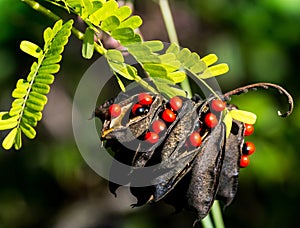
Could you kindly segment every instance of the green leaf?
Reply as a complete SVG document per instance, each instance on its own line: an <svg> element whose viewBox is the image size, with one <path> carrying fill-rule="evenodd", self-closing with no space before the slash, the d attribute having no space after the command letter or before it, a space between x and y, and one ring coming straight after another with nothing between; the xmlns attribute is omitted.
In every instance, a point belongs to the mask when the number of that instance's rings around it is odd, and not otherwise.
<svg viewBox="0 0 300 228"><path fill-rule="evenodd" d="M223 120L224 124L225 122L226 130L226 138L228 138L230 134L232 126L232 117L230 113L231 112L227 112Z"/></svg>
<svg viewBox="0 0 300 228"><path fill-rule="evenodd" d="M35 91L31 91L30 95L29 96L28 101L30 101L37 104L44 105L46 104L48 99L47 100L47 96L44 95L36 92Z"/></svg>
<svg viewBox="0 0 300 228"><path fill-rule="evenodd" d="M106 58L111 61L113 62L120 63L124 63L124 58L122 52L118 50L114 49L109 49L106 53Z"/></svg>
<svg viewBox="0 0 300 228"><path fill-rule="evenodd" d="M24 99L20 98L16 99L15 99L12 104L12 108L20 106L22 106L24 102Z"/></svg>
<svg viewBox="0 0 300 228"><path fill-rule="evenodd" d="M38 120L32 117L29 117L25 115L23 115L21 121L22 122L26 123L33 127L36 127L37 125Z"/></svg>
<svg viewBox="0 0 300 228"><path fill-rule="evenodd" d="M173 82L169 80L164 78L152 77L153 80L156 86L160 92L164 94L168 97L171 98L175 96L181 96L186 97L186 92L183 90L177 87L175 87Z"/></svg>
<svg viewBox="0 0 300 228"><path fill-rule="evenodd" d="M28 124L23 122L21 122L20 125L21 131L30 139L31 139L35 138L36 134L36 132L34 128Z"/></svg>
<svg viewBox="0 0 300 228"><path fill-rule="evenodd" d="M166 51L166 53L172 53L176 54L179 53L180 49L178 45L175 43L171 43L171 44Z"/></svg>
<svg viewBox="0 0 300 228"><path fill-rule="evenodd" d="M32 86L32 91L34 91L40 94L44 94L45 95L49 93L50 91L50 86L46 84L36 82L36 84L35 82Z"/></svg>
<svg viewBox="0 0 300 228"><path fill-rule="evenodd" d="M232 110L231 109L230 114L232 117L234 119L241 122L249 124L254 124L256 122L256 118L257 118L255 114L247 111L241 110Z"/></svg>
<svg viewBox="0 0 300 228"><path fill-rule="evenodd" d="M20 114L23 108L22 106L14 106L16 107L12 107L9 112L9 114L10 116L14 116Z"/></svg>
<svg viewBox="0 0 300 228"><path fill-rule="evenodd" d="M168 78L169 78L175 83L179 83L183 82L186 78L186 76L185 72L181 71L178 71L170 73L167 74Z"/></svg>
<svg viewBox="0 0 300 228"><path fill-rule="evenodd" d="M88 26L85 32L84 38L82 46L82 56L87 59L89 59L93 56L94 48L94 31L90 28Z"/></svg>
<svg viewBox="0 0 300 228"><path fill-rule="evenodd" d="M1 112L0 115L0 130L7 130L13 128L18 125L18 120L19 116L11 116L10 117L9 112Z"/></svg>
<svg viewBox="0 0 300 228"><path fill-rule="evenodd" d="M129 17L132 13L131 9L129 9L131 8L127 6L123 6L118 9L119 10L114 11L114 14L117 18L118 16L119 21L122 21Z"/></svg>
<svg viewBox="0 0 300 228"><path fill-rule="evenodd" d="M106 32L112 31L119 27L120 23L119 19L115 16L112 16L108 17L102 22L100 28L104 31L108 31Z"/></svg>
<svg viewBox="0 0 300 228"><path fill-rule="evenodd" d="M206 66L209 66L215 63L216 61L217 63L218 57L214 54L210 54L206 56L201 59L203 61L206 63Z"/></svg>
<svg viewBox="0 0 300 228"><path fill-rule="evenodd" d="M52 55L54 56L49 56L43 60L42 64L45 65L49 65L53 64L58 63L62 60L62 56L60 55Z"/></svg>
<svg viewBox="0 0 300 228"><path fill-rule="evenodd" d="M223 63L222 64L218 64L210 67L208 68L213 76L216 76L227 73L229 70L229 68L227 64Z"/></svg>
<svg viewBox="0 0 300 228"><path fill-rule="evenodd" d="M55 78L52 74L44 73L41 74L40 72L36 77L35 80L35 82L43 84L47 84L49 85L53 83Z"/></svg>
<svg viewBox="0 0 300 228"><path fill-rule="evenodd" d="M119 27L122 28L128 27L134 29L135 29L141 26L142 24L142 20L139 16L135 15L136 16L133 16L122 22Z"/></svg>
<svg viewBox="0 0 300 228"><path fill-rule="evenodd" d="M125 39L126 40L132 38L134 38L134 30L131 28L127 27L125 28L119 28L112 31L111 34L112 37L117 40L121 40Z"/></svg>
<svg viewBox="0 0 300 228"><path fill-rule="evenodd" d="M15 139L15 138L17 134L17 130L18 132L17 128L15 128L11 130L5 138L2 143L2 147L7 150L11 149L12 145L13 146Z"/></svg>
<svg viewBox="0 0 300 228"><path fill-rule="evenodd" d="M136 58L138 62L145 63L150 63L152 64L161 62L158 56L153 54L148 46L143 44L144 43L135 43L127 46L129 52Z"/></svg>
<svg viewBox="0 0 300 228"><path fill-rule="evenodd" d="M22 147L22 143L21 130L20 128L17 128L17 133L15 137L14 144L15 149L18 150Z"/></svg>
<svg viewBox="0 0 300 228"><path fill-rule="evenodd" d="M53 74L58 72L60 68L60 65L58 64L50 64L52 65L47 65L43 66L43 65L39 68L38 73L41 74L47 73L48 74Z"/></svg>
<svg viewBox="0 0 300 228"><path fill-rule="evenodd" d="M82 0L83 10L84 8L83 12L84 12L82 15L83 18L85 18L89 16L92 11L93 13L93 4L91 0Z"/></svg>
<svg viewBox="0 0 300 228"><path fill-rule="evenodd" d="M37 45L31 42L27 41L22 41L20 45L20 49L24 52L36 58L39 58L43 53L42 49Z"/></svg>
<svg viewBox="0 0 300 228"><path fill-rule="evenodd" d="M25 97L25 96L27 92L27 90L22 88L15 88L12 93L12 97L15 98L21 98Z"/></svg>
<svg viewBox="0 0 300 228"><path fill-rule="evenodd" d="M163 66L159 64L155 64L147 63L148 64L144 64L144 70L148 72L149 73L151 77L155 77L166 78L167 76L167 71Z"/></svg>
<svg viewBox="0 0 300 228"><path fill-rule="evenodd" d="M191 55L191 51L189 49L185 48L182 49L182 51L181 49L177 55L178 60L180 60L180 62L184 63L186 60L188 63L189 56Z"/></svg>
<svg viewBox="0 0 300 228"><path fill-rule="evenodd" d="M113 0L108 0L110 1L105 2L102 7L92 14L91 14L89 18L92 23L97 26L98 25L99 25L101 21L102 21L108 17L112 15L113 15L114 11L117 11L118 7L118 3L117 2Z"/></svg>
<svg viewBox="0 0 300 228"><path fill-rule="evenodd" d="M142 37L138 34L134 34L134 37L133 38L131 37L125 39L119 40L121 44L122 45L126 47L128 45L135 43L141 43L142 41Z"/></svg>
<svg viewBox="0 0 300 228"><path fill-rule="evenodd" d="M42 113L40 111L36 111L28 107L25 107L23 114L23 115L27 117L37 119L35 120L40 121L42 118Z"/></svg>
<svg viewBox="0 0 300 228"><path fill-rule="evenodd" d="M52 41L53 36L53 32L51 28L49 27L45 29L43 35L44 41L46 45L51 39Z"/></svg>
<svg viewBox="0 0 300 228"><path fill-rule="evenodd" d="M156 52L161 51L164 47L163 43L161 41L157 40L154 40L150 41L146 41L142 44L145 45L148 47L149 47L152 52Z"/></svg>

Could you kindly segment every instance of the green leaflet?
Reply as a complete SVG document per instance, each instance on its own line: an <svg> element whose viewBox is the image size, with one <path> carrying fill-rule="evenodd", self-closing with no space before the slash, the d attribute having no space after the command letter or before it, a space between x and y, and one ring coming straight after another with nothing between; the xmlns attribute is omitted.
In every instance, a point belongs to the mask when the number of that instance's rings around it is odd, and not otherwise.
<svg viewBox="0 0 300 228"><path fill-rule="evenodd" d="M7 150L11 148L13 145L15 141L15 140L18 130L17 128L13 128L8 134L5 138L2 143L2 147Z"/></svg>
<svg viewBox="0 0 300 228"><path fill-rule="evenodd" d="M227 139L230 134L232 126L232 117L230 113L231 112L227 112L225 115L224 119L223 117L223 122L225 123L226 129L226 137Z"/></svg>
<svg viewBox="0 0 300 228"><path fill-rule="evenodd" d="M132 29L135 29L141 26L142 24L142 20L139 16L135 15L136 16L133 16L127 19L120 24L119 28L124 28L128 27Z"/></svg>
<svg viewBox="0 0 300 228"><path fill-rule="evenodd" d="M100 28L104 31L112 31L119 27L120 23L119 19L117 19L119 18L115 16L112 16L108 17L104 20L103 21L101 24Z"/></svg>
<svg viewBox="0 0 300 228"><path fill-rule="evenodd" d="M92 58L94 50L94 31L88 27L87 28L85 32L84 38L82 46L82 56L87 59L88 59Z"/></svg>
<svg viewBox="0 0 300 228"><path fill-rule="evenodd" d="M231 109L230 114L232 117L232 118L237 120L241 122L243 122L249 124L254 124L256 122L256 118L257 118L255 114L254 113L242 110L232 110Z"/></svg>
<svg viewBox="0 0 300 228"><path fill-rule="evenodd" d="M36 58L39 58L43 53L42 49L37 45L31 42L27 41L22 41L20 45L20 49L24 52Z"/></svg>
<svg viewBox="0 0 300 228"><path fill-rule="evenodd" d="M20 46L23 51L37 58L37 61L32 64L31 68L26 80L24 79L19 79L16 84L16 88L12 91L12 97L16 99L13 101L9 112L0 112L0 130L7 130L12 129L4 139L2 145L4 149L9 149L14 145L15 149L20 149L22 145L22 133L32 140L36 136L36 132L34 128L41 119L43 109L47 101L47 95L50 90L50 84L52 84L54 80L54 76L53 74L58 72L60 68L59 62L62 60L61 52L62 53L70 35L73 22L72 19L64 24L60 20L51 28L44 29L44 49L40 51L38 46L28 41L23 41Z"/></svg>

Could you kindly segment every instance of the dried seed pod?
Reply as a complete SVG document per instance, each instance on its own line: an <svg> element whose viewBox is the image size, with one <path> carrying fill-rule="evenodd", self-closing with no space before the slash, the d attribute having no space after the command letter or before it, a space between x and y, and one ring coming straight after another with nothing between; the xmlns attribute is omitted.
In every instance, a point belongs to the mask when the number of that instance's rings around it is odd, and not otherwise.
<svg viewBox="0 0 300 228"><path fill-rule="evenodd" d="M189 209L196 210L198 216L198 220L203 219L208 213L214 201L216 196L219 183L220 171L221 171L225 150L224 143L225 145L225 126L223 122L222 122L217 125L207 141L202 147L200 151L193 162L191 173L191 177L189 185L187 192L187 206Z"/></svg>
<svg viewBox="0 0 300 228"><path fill-rule="evenodd" d="M236 194L238 185L239 167L239 163L242 152L242 148L244 140L244 134L243 136L244 128L244 124L241 122L233 120L231 131L225 143L225 152L223 164L220 176L219 187L217 194L217 197L225 203L225 206L228 206L232 201Z"/></svg>
<svg viewBox="0 0 300 228"><path fill-rule="evenodd" d="M110 139L114 138L121 142L128 142L136 139L144 133L148 128L150 122L155 114L155 112L163 103L163 97L159 95L153 95L153 100L148 112L143 115L136 116L131 118L130 117L131 110L133 106L137 101L139 94L128 97L124 95L120 96L123 98L125 97L126 99L121 100L117 103L121 106L121 114L115 118L112 119L109 114L108 110L112 101L106 102L95 110L95 116L100 118L103 122L103 126L101 134L101 139Z"/></svg>

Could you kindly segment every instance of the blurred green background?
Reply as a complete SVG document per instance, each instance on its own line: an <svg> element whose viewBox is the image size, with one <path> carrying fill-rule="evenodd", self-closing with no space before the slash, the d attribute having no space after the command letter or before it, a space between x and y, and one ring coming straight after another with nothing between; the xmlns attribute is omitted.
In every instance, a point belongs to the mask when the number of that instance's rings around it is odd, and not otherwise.
<svg viewBox="0 0 300 228"><path fill-rule="evenodd" d="M293 95L296 107L293 114L285 119L277 117L277 110L286 110L286 99L273 90L254 92L235 97L231 100L242 109L255 112L258 117L254 135L246 139L255 143L257 151L251 158L251 165L240 172L239 190L233 204L223 211L225 227L300 227L298 212L298 205L300 201L299 131L300 127L300 107L298 106L300 90L299 78L300 40L300 0L241 0L237 1L223 0L173 0L171 5L181 46L187 47L203 56L210 53L216 53L221 62L227 62L231 72L217 79L224 92L249 83L265 81L282 85ZM92 62L82 59L80 42L73 37L66 49L61 70L52 88L44 114L44 118L38 126L38 135L34 141L25 141L21 151L0 151L0 227L8 228L12 227L110 227L114 228L191 227L195 217L189 212L172 215L172 208L163 203L131 209L130 204L135 202L126 188L121 188L117 200L110 194L107 187L107 181L98 176L86 165L77 148L72 133L71 118L72 98L78 83L82 75ZM43 28L53 25L51 21L36 12L18 0L0 0L0 90L0 110L9 110L12 99L10 95L18 78L26 76L33 59L19 51L19 45L22 40L28 40L41 44ZM135 13L140 15L144 21L141 31L146 40L155 39L168 40L158 5L153 1L135 1ZM5 135L1 132L1 139Z"/></svg>

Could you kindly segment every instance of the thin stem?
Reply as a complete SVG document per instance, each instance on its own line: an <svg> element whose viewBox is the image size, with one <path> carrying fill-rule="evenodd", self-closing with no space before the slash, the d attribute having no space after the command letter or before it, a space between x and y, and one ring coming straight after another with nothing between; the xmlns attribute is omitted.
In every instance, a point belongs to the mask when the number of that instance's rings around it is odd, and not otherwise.
<svg viewBox="0 0 300 228"><path fill-rule="evenodd" d="M37 2L33 0L20 0L30 6L33 9L39 12L40 13L45 15L54 21L57 21L62 19L57 15ZM72 30L73 35L80 40L83 40L84 38L84 34L73 26L71 32ZM95 42L94 45L97 52L102 55L105 54L106 50L105 48Z"/></svg>
<svg viewBox="0 0 300 228"><path fill-rule="evenodd" d="M223 228L225 227L222 216L222 213L220 209L220 205L218 200L215 200L213 205L212 208L211 213L212 211L212 215L215 225L216 228Z"/></svg>
<svg viewBox="0 0 300 228"><path fill-rule="evenodd" d="M214 228L212 221L209 214L206 216L206 217L201 220L201 223L204 228Z"/></svg>
<svg viewBox="0 0 300 228"><path fill-rule="evenodd" d="M158 2L163 18L167 31L169 38L169 39L171 43L175 43L179 45L178 37L176 31L174 23L173 18L168 0L159 0ZM186 91L188 97L192 97L192 94L188 79L186 78L181 84L182 89Z"/></svg>

